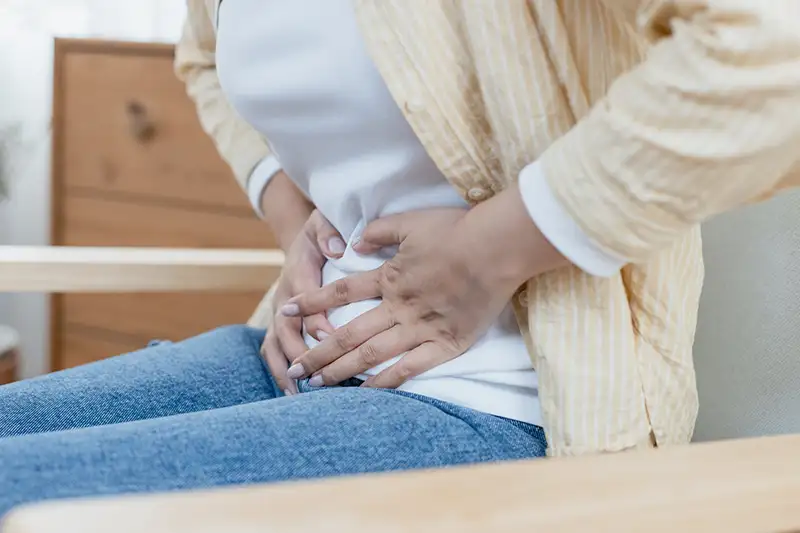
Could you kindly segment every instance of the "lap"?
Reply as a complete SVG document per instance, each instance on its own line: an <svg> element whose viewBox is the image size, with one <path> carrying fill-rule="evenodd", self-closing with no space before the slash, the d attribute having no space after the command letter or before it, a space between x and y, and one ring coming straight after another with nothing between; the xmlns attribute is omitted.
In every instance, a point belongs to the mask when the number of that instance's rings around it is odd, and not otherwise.
<svg viewBox="0 0 800 533"><path fill-rule="evenodd" d="M0 475L0 515L14 504L42 499L128 492L161 491L411 469L543 456L544 440L540 429L423 397L390 391L358 388L334 388L304 394L179 415L105 426L0 439L0 457L4 466Z"/></svg>
<svg viewBox="0 0 800 533"><path fill-rule="evenodd" d="M542 456L546 447L541 429L433 399L397 391L339 387L282 397L258 353L264 332L238 326L223 328L180 343L167 343L90 365L0 388L0 516L16 504L54 498L187 489L444 466Z"/></svg>

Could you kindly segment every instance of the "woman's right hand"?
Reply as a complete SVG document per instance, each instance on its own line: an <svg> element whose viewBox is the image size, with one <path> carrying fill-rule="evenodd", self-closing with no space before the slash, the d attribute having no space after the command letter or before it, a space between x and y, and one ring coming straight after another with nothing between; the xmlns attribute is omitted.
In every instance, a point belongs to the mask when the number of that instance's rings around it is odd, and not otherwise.
<svg viewBox="0 0 800 533"><path fill-rule="evenodd" d="M273 307L276 311L272 324L267 333L261 351L277 384L285 394L290 395L298 393L295 381L288 378L287 371L294 361L309 349L303 338L303 326L312 337L321 340L334 332L324 313L303 318L288 317L281 314L280 310L290 298L321 287L322 275L320 271L328 258L338 258L343 255L346 245L341 236L330 223L318 210L314 210L286 252L286 256L282 276L275 293Z"/></svg>

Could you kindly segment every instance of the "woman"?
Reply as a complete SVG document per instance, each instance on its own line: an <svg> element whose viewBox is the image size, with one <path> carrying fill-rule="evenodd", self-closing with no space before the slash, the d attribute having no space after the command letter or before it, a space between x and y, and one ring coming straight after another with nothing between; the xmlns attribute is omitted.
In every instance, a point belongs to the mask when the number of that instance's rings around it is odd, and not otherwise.
<svg viewBox="0 0 800 533"><path fill-rule="evenodd" d="M189 2L190 18L178 56L179 71L197 101L201 118L288 253L284 275L270 298L276 312L266 334L238 326L0 389L0 459L0 513L19 502L58 497L215 486L543 456L545 426L550 454L576 454L687 442L697 407L690 352L702 274L697 223L709 216L797 181L800 87L800 36L796 2L782 1L649 2L637 15L641 31L658 42L642 62L646 41L634 33L635 2L571 0L555 2L496 2L325 0Z"/></svg>

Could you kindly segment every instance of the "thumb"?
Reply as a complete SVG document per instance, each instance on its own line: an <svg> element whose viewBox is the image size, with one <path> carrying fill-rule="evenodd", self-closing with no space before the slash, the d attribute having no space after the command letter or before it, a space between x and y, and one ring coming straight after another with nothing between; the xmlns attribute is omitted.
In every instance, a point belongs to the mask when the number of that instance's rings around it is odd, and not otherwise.
<svg viewBox="0 0 800 533"><path fill-rule="evenodd" d="M401 244L409 234L411 225L410 222L412 216L420 216L414 213L405 213L377 219L369 224L367 226L358 240L354 245L355 251L361 254L373 254L384 248Z"/></svg>
<svg viewBox="0 0 800 533"><path fill-rule="evenodd" d="M315 210L312 214L310 220L315 236L316 243L323 255L330 258L341 258L346 249L346 244L340 234L324 216L319 211Z"/></svg>

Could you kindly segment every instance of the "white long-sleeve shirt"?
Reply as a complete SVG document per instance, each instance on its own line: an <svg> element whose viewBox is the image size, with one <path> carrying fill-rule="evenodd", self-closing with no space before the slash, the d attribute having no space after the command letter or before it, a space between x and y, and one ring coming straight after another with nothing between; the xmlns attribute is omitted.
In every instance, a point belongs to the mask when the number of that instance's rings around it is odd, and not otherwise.
<svg viewBox="0 0 800 533"><path fill-rule="evenodd" d="M349 0L226 0L219 13L217 59L220 81L229 99L240 115L269 139L274 155L261 162L250 179L250 195L256 210L269 178L282 168L349 243L343 259L328 261L323 270L323 283L378 267L388 256L359 256L350 246L369 222L382 216L432 207L468 207L434 165L392 98L364 48ZM408 382L402 389L505 417L541 424L536 376L510 306L480 340L463 355ZM588 270L600 273L618 268L621 263L597 250L557 203L535 163L524 170L520 178L522 197L540 228L564 254ZM365 301L338 308L328 315L336 328L378 305L379 301ZM397 360L395 359L368 372L374 374ZM309 346L316 342L307 336Z"/></svg>

